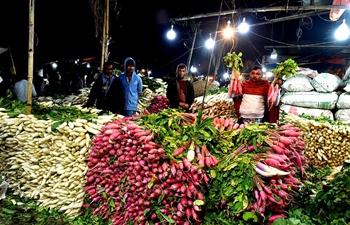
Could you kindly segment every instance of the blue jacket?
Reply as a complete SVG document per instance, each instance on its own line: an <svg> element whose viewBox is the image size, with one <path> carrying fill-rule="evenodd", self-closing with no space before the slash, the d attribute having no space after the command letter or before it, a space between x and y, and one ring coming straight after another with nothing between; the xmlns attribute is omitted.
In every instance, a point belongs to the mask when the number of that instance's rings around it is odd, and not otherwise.
<svg viewBox="0 0 350 225"><path fill-rule="evenodd" d="M139 97L142 93L142 80L133 70L133 73L131 77L130 84L127 80L126 73L126 65L127 61L131 60L133 61L135 66L136 66L135 61L130 57L129 57L125 59L124 64L124 73L119 76L120 79L124 90L123 92L124 96L124 100L125 104L124 109L125 110L137 111L138 103L138 99Z"/></svg>

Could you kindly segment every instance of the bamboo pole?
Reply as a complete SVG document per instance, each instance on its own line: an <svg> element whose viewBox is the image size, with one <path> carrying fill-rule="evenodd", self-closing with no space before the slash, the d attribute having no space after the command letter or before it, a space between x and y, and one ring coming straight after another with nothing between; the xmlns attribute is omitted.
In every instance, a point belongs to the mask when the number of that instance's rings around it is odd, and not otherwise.
<svg viewBox="0 0 350 225"><path fill-rule="evenodd" d="M102 34L102 40L101 45L102 43L101 61L100 69L103 70L103 66L105 57L105 52L106 34L105 36L106 32L106 23L105 25L106 21L106 6L104 6L103 12L104 10L103 22L102 29L103 27ZM105 0L106 3L107 0Z"/></svg>
<svg viewBox="0 0 350 225"><path fill-rule="evenodd" d="M250 13L263 12L282 11L286 10L286 6L275 6L277 7L273 7L251 8L241 8L234 10L228 10L221 12L216 12L196 15L177 18L172 19L172 20L177 21L183 21L197 19L202 18L213 17L221 15L230 15L240 13ZM307 11L322 10L341 9L350 10L350 6L340 5L309 5L307 6L288 6L288 11Z"/></svg>
<svg viewBox="0 0 350 225"><path fill-rule="evenodd" d="M108 47L110 38L109 37L109 0L105 0L106 2L106 7L105 5L106 11L106 17L105 28L106 26L105 31L105 41L106 39L105 47L105 51L104 62L108 61L109 54Z"/></svg>
<svg viewBox="0 0 350 225"><path fill-rule="evenodd" d="M106 60L108 57L108 37L109 31L108 33L109 27L109 0L105 0L104 11L103 23L102 40L102 46L101 63L101 70L103 69L103 65Z"/></svg>
<svg viewBox="0 0 350 225"><path fill-rule="evenodd" d="M34 10L35 0L29 0L29 38L28 57L28 77L27 96L27 107L26 111L27 115L31 114L32 104L32 91L33 71L33 65L34 45Z"/></svg>

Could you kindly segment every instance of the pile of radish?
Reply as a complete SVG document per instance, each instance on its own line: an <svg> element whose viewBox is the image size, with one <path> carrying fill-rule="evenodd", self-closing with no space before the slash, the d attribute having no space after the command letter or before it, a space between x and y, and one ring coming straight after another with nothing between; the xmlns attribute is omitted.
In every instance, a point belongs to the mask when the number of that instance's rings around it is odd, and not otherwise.
<svg viewBox="0 0 350 225"><path fill-rule="evenodd" d="M113 224L146 224L148 220L156 224L172 223L181 224L200 223L199 215L204 198L201 190L209 180L203 169L191 164L186 158L179 162L171 161L164 153L164 149L159 145L153 142L153 135L151 131L143 129L125 116L122 120L117 120L102 127L101 133L95 136L90 155L87 159L89 170L87 174L87 183L85 189L91 199L83 206L92 208L94 214L113 221Z"/></svg>
<svg viewBox="0 0 350 225"><path fill-rule="evenodd" d="M168 98L165 96L156 95L152 101L148 109L149 112L152 113L157 113L161 111L170 107L170 103Z"/></svg>
<svg viewBox="0 0 350 225"><path fill-rule="evenodd" d="M239 128L244 128L244 124L238 124L233 118L215 117L213 123L215 128L219 130L219 131L228 130L235 130Z"/></svg>
<svg viewBox="0 0 350 225"><path fill-rule="evenodd" d="M306 178L304 169L307 165L303 153L305 144L299 134L299 128L291 125L278 126L264 123L240 126L231 119L219 118L212 118L199 114L179 113L169 108L152 116L144 115L137 122L128 117L106 124L94 138L90 154L87 159L88 172L85 190L89 196L84 205L85 209L91 208L93 214L97 215L114 224L205 224L231 223L234 221L240 224L264 223L271 224L275 219L287 217L284 212L293 200L293 193Z"/></svg>
<svg viewBox="0 0 350 225"><path fill-rule="evenodd" d="M278 218L286 218L285 210L293 200L293 193L299 188L301 184L306 178L304 170L307 166L303 153L305 144L299 134L300 129L289 124L274 128L262 125L248 125L241 132L236 140L240 140L239 145L234 151L221 158L220 162L216 168L210 172L211 182L206 199L209 215L207 216L208 220L205 224L213 224L222 221L230 222L235 221L239 224L244 223L263 223L270 224Z"/></svg>
<svg viewBox="0 0 350 225"><path fill-rule="evenodd" d="M253 179L255 186L254 194L257 201L251 205L253 210L258 211L264 216L265 209L268 209L272 214L268 220L268 222L272 222L278 218L285 218L284 210L293 200L293 192L297 190L302 181L306 179L304 170L307 166L305 158L302 156L305 146L305 144L299 133L300 129L289 124L280 127L280 130L276 131L269 131L269 135L265 137L265 141L271 148L266 153L258 154L257 157L261 160L256 163L255 172L260 175Z"/></svg>

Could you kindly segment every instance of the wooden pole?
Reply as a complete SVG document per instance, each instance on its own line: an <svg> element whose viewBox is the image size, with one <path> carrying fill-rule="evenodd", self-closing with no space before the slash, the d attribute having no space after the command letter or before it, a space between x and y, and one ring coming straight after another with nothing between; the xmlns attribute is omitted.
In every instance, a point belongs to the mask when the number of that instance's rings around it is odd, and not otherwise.
<svg viewBox="0 0 350 225"><path fill-rule="evenodd" d="M103 23L102 40L102 45L101 62L101 70L103 70L103 65L106 59L106 55L108 54L108 49L107 45L108 39L108 29L109 5L109 0L105 0L104 11Z"/></svg>
<svg viewBox="0 0 350 225"><path fill-rule="evenodd" d="M103 66L105 57L105 33L106 25L105 27L106 18L106 14L105 5L104 7L103 22L102 29L103 27L102 34L102 39L101 43L102 47L101 58L101 63L100 67L101 71L103 70Z"/></svg>
<svg viewBox="0 0 350 225"><path fill-rule="evenodd" d="M273 7L251 8L241 8L233 10L227 10L222 12L218 12L202 14L197 15L178 18L174 18L171 20L178 21L183 21L197 19L202 18L213 17L221 15L230 15L240 13L247 13L264 12L283 11L287 10L285 6L275 6L277 7ZM288 6L288 11L309 11L322 10L341 9L350 10L350 6L340 5L308 5L306 6Z"/></svg>
<svg viewBox="0 0 350 225"><path fill-rule="evenodd" d="M108 47L110 38L109 37L109 0L105 0L106 2L106 17L105 28L106 26L105 31L105 36L106 40L105 45L105 51L104 62L108 61L109 54Z"/></svg>
<svg viewBox="0 0 350 225"><path fill-rule="evenodd" d="M34 10L35 0L29 0L29 38L28 57L28 77L27 96L27 108L26 113L28 114L26 115L31 114L32 104L32 92L33 72L33 65L34 45Z"/></svg>

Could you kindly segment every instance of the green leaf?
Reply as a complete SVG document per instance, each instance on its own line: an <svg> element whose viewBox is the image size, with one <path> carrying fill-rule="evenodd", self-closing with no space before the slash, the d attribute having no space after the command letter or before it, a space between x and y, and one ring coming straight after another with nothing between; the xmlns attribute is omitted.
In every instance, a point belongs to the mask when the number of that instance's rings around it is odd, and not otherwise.
<svg viewBox="0 0 350 225"><path fill-rule="evenodd" d="M210 170L210 177L212 178L216 178L216 171L214 170Z"/></svg>
<svg viewBox="0 0 350 225"><path fill-rule="evenodd" d="M252 220L254 222L258 222L258 218L256 214L252 212L244 212L242 217L244 217L242 218L246 221Z"/></svg>
<svg viewBox="0 0 350 225"><path fill-rule="evenodd" d="M109 204L110 206L115 208L115 204L112 198L110 202L109 200Z"/></svg>
<svg viewBox="0 0 350 225"><path fill-rule="evenodd" d="M15 212L16 211L5 208L2 208L2 211L8 214L14 214Z"/></svg>
<svg viewBox="0 0 350 225"><path fill-rule="evenodd" d="M154 182L154 175L151 179L151 180L148 184L148 189L149 189L153 186Z"/></svg>
<svg viewBox="0 0 350 225"><path fill-rule="evenodd" d="M192 203L195 205L200 206L204 205L204 201L202 200L196 200Z"/></svg>

